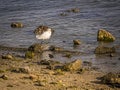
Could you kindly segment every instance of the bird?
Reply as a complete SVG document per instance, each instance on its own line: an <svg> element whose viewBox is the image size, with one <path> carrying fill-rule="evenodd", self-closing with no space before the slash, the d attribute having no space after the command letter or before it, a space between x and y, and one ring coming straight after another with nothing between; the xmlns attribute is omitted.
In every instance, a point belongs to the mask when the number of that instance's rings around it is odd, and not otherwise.
<svg viewBox="0 0 120 90"><path fill-rule="evenodd" d="M44 40L46 40L50 39L54 32L54 30L53 29L48 27L48 26L41 25L37 27L34 31L35 34L37 39L41 39L42 40L41 44Z"/></svg>

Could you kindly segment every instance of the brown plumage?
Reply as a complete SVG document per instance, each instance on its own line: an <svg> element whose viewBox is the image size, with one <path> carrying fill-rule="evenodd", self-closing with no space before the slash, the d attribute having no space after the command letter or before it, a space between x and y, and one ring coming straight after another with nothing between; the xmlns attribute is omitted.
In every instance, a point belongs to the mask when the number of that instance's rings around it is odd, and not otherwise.
<svg viewBox="0 0 120 90"><path fill-rule="evenodd" d="M49 39L53 34L54 30L46 26L40 26L36 28L34 32L36 36L37 39Z"/></svg>

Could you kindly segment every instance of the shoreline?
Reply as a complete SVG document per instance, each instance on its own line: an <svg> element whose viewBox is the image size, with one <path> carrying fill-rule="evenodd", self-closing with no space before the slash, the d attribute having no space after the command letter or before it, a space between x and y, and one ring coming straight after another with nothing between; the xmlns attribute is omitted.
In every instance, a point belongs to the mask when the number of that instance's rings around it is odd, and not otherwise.
<svg viewBox="0 0 120 90"><path fill-rule="evenodd" d="M22 54L20 57L18 54L18 52L24 53L29 49L25 48L20 48L6 47L0 46L0 50L4 50L4 51L8 50L8 52L10 51L14 51L17 56L13 56L15 57L12 59L2 59L4 58L0 57L0 89L3 90L9 90L7 89L14 90L35 90L119 90L119 87L114 87L110 85L104 84L103 84L99 78L100 78L106 74L106 73L98 71L98 70L91 68L91 64L89 67L89 63L87 62L86 62L88 65L87 69L83 70L82 72L78 73L78 71L72 71L74 72L68 71L62 71L58 69L55 70L50 68L49 65L45 65L39 64L41 60L39 59L38 58L38 57L30 59L25 59ZM84 68L86 68L86 66L81 66ZM63 63L60 63L60 65L63 65ZM22 71L19 71L20 70Z"/></svg>

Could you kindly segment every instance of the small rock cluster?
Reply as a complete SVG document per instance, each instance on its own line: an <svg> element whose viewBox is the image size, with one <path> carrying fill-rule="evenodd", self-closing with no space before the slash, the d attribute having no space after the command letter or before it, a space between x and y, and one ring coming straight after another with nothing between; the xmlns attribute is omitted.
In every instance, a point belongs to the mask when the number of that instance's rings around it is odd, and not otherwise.
<svg viewBox="0 0 120 90"><path fill-rule="evenodd" d="M115 47L107 47L103 46L99 46L95 49L95 53L98 54L102 54L111 53L115 53L116 52Z"/></svg>
<svg viewBox="0 0 120 90"><path fill-rule="evenodd" d="M79 13L80 11L80 9L78 8L72 8L68 10L67 10L59 15L64 16L68 16L70 12L71 13Z"/></svg>
<svg viewBox="0 0 120 90"><path fill-rule="evenodd" d="M76 60L70 63L65 64L63 67L64 70L67 71L74 71L79 70L82 66L82 61L78 59L79 60Z"/></svg>
<svg viewBox="0 0 120 90"><path fill-rule="evenodd" d="M107 84L114 86L112 87L116 86L114 87L119 87L120 89L120 73L111 73L111 72L107 74L102 77L101 78L101 82Z"/></svg>
<svg viewBox="0 0 120 90"><path fill-rule="evenodd" d="M2 59L14 59L14 57L10 54L5 54L7 55L2 55Z"/></svg>
<svg viewBox="0 0 120 90"><path fill-rule="evenodd" d="M98 32L97 39L98 41L102 41L111 42L115 41L115 37L110 33L107 31L103 29L100 29Z"/></svg>
<svg viewBox="0 0 120 90"><path fill-rule="evenodd" d="M13 22L12 24L11 22L11 27L14 28L21 28L25 26L20 22Z"/></svg>
<svg viewBox="0 0 120 90"><path fill-rule="evenodd" d="M109 32L103 29L99 29L101 30L98 30L97 40L104 43L105 42L111 42L115 41L115 37ZM99 45L101 46L96 47L95 52L95 54L105 54L110 53L110 56L112 56L111 52L112 53L115 53L116 52L116 48L114 46L112 47L108 47L103 45Z"/></svg>

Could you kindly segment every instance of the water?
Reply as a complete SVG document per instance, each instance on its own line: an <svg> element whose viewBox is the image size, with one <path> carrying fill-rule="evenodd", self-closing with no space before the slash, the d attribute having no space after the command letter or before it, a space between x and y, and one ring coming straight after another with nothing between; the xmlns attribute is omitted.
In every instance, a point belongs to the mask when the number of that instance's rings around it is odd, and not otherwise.
<svg viewBox="0 0 120 90"><path fill-rule="evenodd" d="M33 32L37 26L42 25L46 25L53 28L55 32L49 44L50 44L63 47L69 49L79 50L79 51L87 53L87 55L85 56L78 56L84 60L90 60L96 64L100 64L104 66L101 67L109 68L110 67L105 64L103 64L104 60L108 60L105 62L114 61L110 58L106 58L98 57L93 52L98 43L96 39L97 35L97 31L102 28L107 30L113 34L116 38L116 41L111 45L120 45L120 0L6 0L0 0L0 45L10 46L21 47L29 47L32 43L41 42L37 40ZM80 8L80 12L78 13L68 13L68 16L60 16L60 14L72 8ZM24 28L11 28L10 26L11 22L18 22L16 21L21 22L25 25ZM75 39L79 39L82 41L82 45L77 48L77 49L73 48L73 42L71 42ZM113 69L120 70L120 60L117 59L120 57L115 58L114 62L118 65L114 65Z"/></svg>

